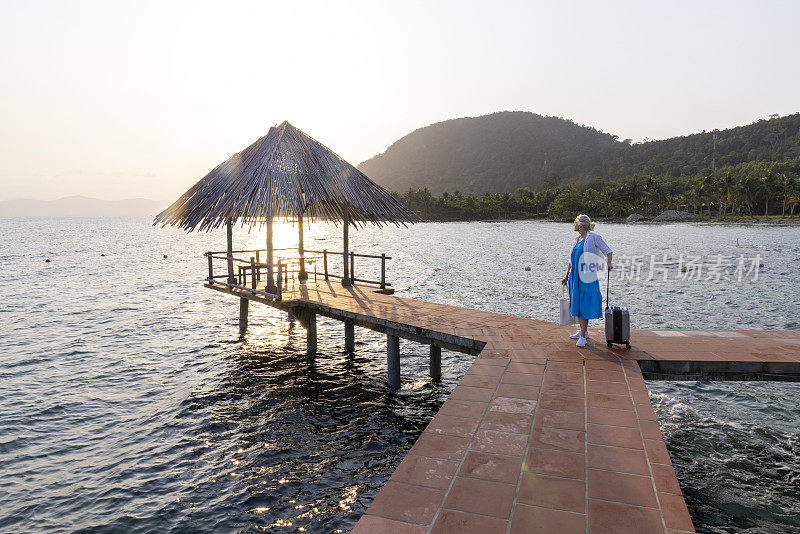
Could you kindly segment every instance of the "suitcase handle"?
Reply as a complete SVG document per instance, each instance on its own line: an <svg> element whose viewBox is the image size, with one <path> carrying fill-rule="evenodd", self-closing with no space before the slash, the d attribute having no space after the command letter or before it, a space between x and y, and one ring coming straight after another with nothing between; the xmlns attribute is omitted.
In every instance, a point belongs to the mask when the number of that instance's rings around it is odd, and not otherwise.
<svg viewBox="0 0 800 534"><path fill-rule="evenodd" d="M609 295L610 274L610 270L607 269L607 282L606 301L606 305L605 309L608 310L609 308L609 299L608 295Z"/></svg>

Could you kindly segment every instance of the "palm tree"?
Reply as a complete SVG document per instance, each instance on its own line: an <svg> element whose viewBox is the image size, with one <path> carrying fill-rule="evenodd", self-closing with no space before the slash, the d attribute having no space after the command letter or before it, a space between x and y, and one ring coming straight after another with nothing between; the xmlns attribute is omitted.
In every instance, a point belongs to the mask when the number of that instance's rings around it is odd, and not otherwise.
<svg viewBox="0 0 800 534"><path fill-rule="evenodd" d="M648 175L644 181L642 194L644 205L645 216L649 216L650 210L653 204L654 199L657 200L658 193L657 189L658 185L656 181L654 180L652 175Z"/></svg>
<svg viewBox="0 0 800 534"><path fill-rule="evenodd" d="M721 191L721 198L724 202L721 202L722 214L722 218L725 219L725 213L728 203L732 201L732 193L735 181L730 172L726 172L719 184Z"/></svg>
<svg viewBox="0 0 800 534"><path fill-rule="evenodd" d="M788 199L792 191L793 181L791 176L786 173L788 172L784 172L779 175L778 180L779 189L782 197L782 218L785 218L786 204L787 206Z"/></svg>
<svg viewBox="0 0 800 534"><path fill-rule="evenodd" d="M790 217L793 218L794 216L794 211L797 204L800 203L800 176L790 176L790 192L787 200L790 206Z"/></svg>
<svg viewBox="0 0 800 534"><path fill-rule="evenodd" d="M697 187L698 196L705 199L707 207L707 213L710 218L711 215L711 204L710 197L714 190L715 185L715 181L711 173L707 172L698 180Z"/></svg>
<svg viewBox="0 0 800 534"><path fill-rule="evenodd" d="M765 204L765 218L767 218L769 213L769 201L772 194L775 188L776 180L774 171L770 170L763 174L760 180L761 186L761 191L764 196Z"/></svg>
<svg viewBox="0 0 800 534"><path fill-rule="evenodd" d="M682 196L685 204L687 205L687 210L695 214L695 206L701 203L701 198L699 194L697 185L690 185L684 192Z"/></svg>
<svg viewBox="0 0 800 534"><path fill-rule="evenodd" d="M638 177L635 175L630 179L627 195L631 209L635 211L640 198L641 192L638 181Z"/></svg>
<svg viewBox="0 0 800 534"><path fill-rule="evenodd" d="M734 195L740 205L747 207L748 213L752 216L755 201L759 184L750 174L746 174L739 177L734 188Z"/></svg>

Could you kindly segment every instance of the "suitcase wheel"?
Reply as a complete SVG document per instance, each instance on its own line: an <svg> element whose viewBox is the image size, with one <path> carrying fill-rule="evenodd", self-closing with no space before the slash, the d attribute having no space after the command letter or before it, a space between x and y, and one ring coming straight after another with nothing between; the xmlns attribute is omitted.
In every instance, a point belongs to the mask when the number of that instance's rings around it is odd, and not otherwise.
<svg viewBox="0 0 800 534"><path fill-rule="evenodd" d="M613 347L613 343L611 342L607 342L607 344L608 348L612 348Z"/></svg>
<svg viewBox="0 0 800 534"><path fill-rule="evenodd" d="M626 343L626 349L629 350L631 349L631 345L628 343Z"/></svg>

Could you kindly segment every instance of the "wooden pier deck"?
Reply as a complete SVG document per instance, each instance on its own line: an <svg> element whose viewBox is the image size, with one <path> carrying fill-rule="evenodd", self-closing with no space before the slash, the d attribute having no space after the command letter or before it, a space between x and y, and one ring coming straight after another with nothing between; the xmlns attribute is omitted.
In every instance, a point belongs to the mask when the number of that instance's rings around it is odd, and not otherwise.
<svg viewBox="0 0 800 534"><path fill-rule="evenodd" d="M342 287L339 282L311 282L285 287L282 302L258 294L208 283L207 287L249 300L262 302L294 313L314 335L316 314L356 325L387 333L390 339L389 366L392 381L392 337L431 344L432 374L436 374L435 355L442 347L478 356L473 364L371 504L353 531L358 534L490 533L674 533L695 531L647 392L645 379L800 380L800 332L782 331L633 330L631 334L633 349L607 348L601 329L590 329L590 345L580 349L567 337L575 329L546 322L380 294L365 286Z"/></svg>

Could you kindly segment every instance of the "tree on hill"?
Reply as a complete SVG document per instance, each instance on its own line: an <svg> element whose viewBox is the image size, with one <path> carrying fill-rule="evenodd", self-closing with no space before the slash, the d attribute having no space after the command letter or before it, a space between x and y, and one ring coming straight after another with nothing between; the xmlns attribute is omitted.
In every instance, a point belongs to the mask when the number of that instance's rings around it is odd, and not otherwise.
<svg viewBox="0 0 800 534"><path fill-rule="evenodd" d="M399 197L425 220L465 220L546 217L557 219L570 219L582 211L601 218L621 218L638 211L650 216L667 209L685 209L697 215L724 218L731 216L755 216L763 208L765 216L777 215L794 217L795 209L800 200L800 156L783 162L748 162L720 168L714 173L704 171L696 175L676 177L653 174L620 179L592 178L588 180L548 187L535 191L529 188L519 188L513 193L464 194L459 191L434 196L428 188L409 190ZM773 200L780 200L780 209L776 208Z"/></svg>
<svg viewBox="0 0 800 534"><path fill-rule="evenodd" d="M398 140L384 152L362 163L359 168L379 183L393 190L428 188L434 194L457 190L475 194L509 192L526 187L534 191L550 188L566 182L586 181L596 177L604 180L638 176L696 176L711 169L713 133L708 132L643 143L620 142L616 136L557 117L549 117L526 112L502 112L480 117L455 119L424 127ZM800 113L717 131L716 164L718 169L754 162L772 162L789 160L800 156ZM700 185L700 192L709 187ZM710 207L706 198L703 205Z"/></svg>

